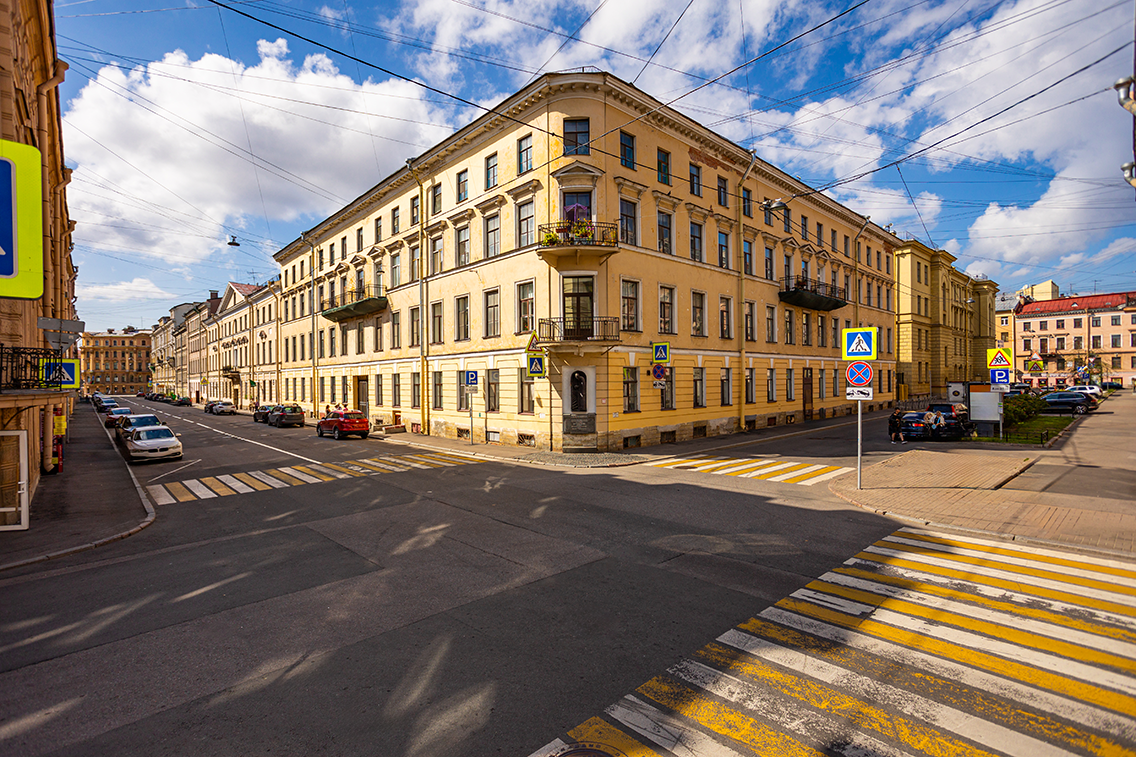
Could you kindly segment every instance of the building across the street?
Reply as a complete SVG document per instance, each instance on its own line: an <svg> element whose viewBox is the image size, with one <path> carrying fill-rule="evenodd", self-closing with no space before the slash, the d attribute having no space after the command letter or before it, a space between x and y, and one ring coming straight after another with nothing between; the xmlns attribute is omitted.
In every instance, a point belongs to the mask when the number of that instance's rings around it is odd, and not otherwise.
<svg viewBox="0 0 1136 757"><path fill-rule="evenodd" d="M1019 380L1041 388L1057 388L1084 383L1118 382L1128 386L1136 383L1136 292L1118 292L1105 294L1073 295L1035 301L1023 297L1013 311L1015 375Z"/></svg>
<svg viewBox="0 0 1136 757"><path fill-rule="evenodd" d="M128 326L120 331L110 329L104 332L83 332L80 354L84 388L85 393L130 394L149 390L151 379L151 332Z"/></svg>
<svg viewBox="0 0 1136 757"><path fill-rule="evenodd" d="M915 240L909 240L895 247L895 284L898 294L897 326L899 335L898 369L901 398L925 396L946 397L949 382L986 382L989 378L986 362L987 350L995 347L997 284L981 276L972 278L952 265L957 258L947 251L933 249Z"/></svg>

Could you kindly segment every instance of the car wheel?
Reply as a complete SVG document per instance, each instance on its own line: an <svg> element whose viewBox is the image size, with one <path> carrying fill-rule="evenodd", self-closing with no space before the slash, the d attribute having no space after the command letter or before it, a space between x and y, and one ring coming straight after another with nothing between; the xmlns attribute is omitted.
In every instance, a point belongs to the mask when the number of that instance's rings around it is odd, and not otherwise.
<svg viewBox="0 0 1136 757"><path fill-rule="evenodd" d="M321 438L325 435L321 426L317 425L317 437Z"/></svg>
<svg viewBox="0 0 1136 757"><path fill-rule="evenodd" d="M1079 405L1074 408L1074 414L1078 415L1082 415L1086 413L1086 409L1083 405Z"/></svg>
<svg viewBox="0 0 1136 757"><path fill-rule="evenodd" d="M336 427L333 432L333 438L336 440L341 440L343 437L339 427Z"/></svg>
<svg viewBox="0 0 1136 757"><path fill-rule="evenodd" d="M363 439L367 439L369 435L369 432L364 432L360 434L360 438Z"/></svg>

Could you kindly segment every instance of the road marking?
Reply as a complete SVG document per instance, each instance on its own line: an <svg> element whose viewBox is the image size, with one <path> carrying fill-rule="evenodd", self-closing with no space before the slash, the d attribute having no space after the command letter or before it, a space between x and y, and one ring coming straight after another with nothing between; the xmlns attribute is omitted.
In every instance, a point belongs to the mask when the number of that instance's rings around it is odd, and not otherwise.
<svg viewBox="0 0 1136 757"><path fill-rule="evenodd" d="M248 475L255 478L273 488L283 488L289 485L288 484L262 471L252 471Z"/></svg>
<svg viewBox="0 0 1136 757"><path fill-rule="evenodd" d="M232 476L257 491L262 491L271 489L273 487L247 473L234 473Z"/></svg>
<svg viewBox="0 0 1136 757"><path fill-rule="evenodd" d="M256 490L253 486L247 485L233 476L229 475L219 475L216 479L224 483L236 492L241 494L250 493Z"/></svg>
<svg viewBox="0 0 1136 757"><path fill-rule="evenodd" d="M166 489L180 502L190 501L197 499L186 487L179 483L170 483L165 485Z"/></svg>
<svg viewBox="0 0 1136 757"><path fill-rule="evenodd" d="M146 488L156 505L162 505L171 504L178 501L160 485L151 485Z"/></svg>
<svg viewBox="0 0 1136 757"><path fill-rule="evenodd" d="M776 482L787 482L804 475L818 471L827 466L817 464L807 465L803 467L799 467L787 473L783 473L772 477L768 480Z"/></svg>
<svg viewBox="0 0 1136 757"><path fill-rule="evenodd" d="M411 469L410 466L396 463L388 459L367 458L365 462L382 468L388 471L395 472L403 472Z"/></svg>
<svg viewBox="0 0 1136 757"><path fill-rule="evenodd" d="M293 452L260 442L215 428L199 422L191 421L190 422L219 434L260 446L288 456L302 460L309 463L318 463L319 461L308 458Z"/></svg>
<svg viewBox="0 0 1136 757"><path fill-rule="evenodd" d="M689 458L671 459L645 465L674 470L686 470L714 475L724 475L770 481L776 483L786 483L810 486L854 470L849 467L765 457L746 458L712 457L708 455L700 455Z"/></svg>
<svg viewBox="0 0 1136 757"><path fill-rule="evenodd" d="M806 486L812 486L816 484L844 474L850 472L852 468L836 466L832 466L832 470L828 472L818 472L819 475L810 474L807 479L795 483Z"/></svg>
<svg viewBox="0 0 1136 757"><path fill-rule="evenodd" d="M321 471L325 471L336 478L343 479L355 477L362 475L366 475L332 463L324 463L317 467ZM314 468L318 466L311 466Z"/></svg>
<svg viewBox="0 0 1136 757"><path fill-rule="evenodd" d="M768 467L745 476L747 478L755 478L761 480L768 480L781 475L787 472L797 471L809 466L804 463L785 462L772 466Z"/></svg>
<svg viewBox="0 0 1136 757"><path fill-rule="evenodd" d="M221 496L228 496L237 493L214 477L203 477L200 482L204 484L217 494Z"/></svg>
<svg viewBox="0 0 1136 757"><path fill-rule="evenodd" d="M152 482L157 481L165 477L181 471L197 463L201 462L201 459L198 459L189 461L175 469L168 471L149 480Z"/></svg>
<svg viewBox="0 0 1136 757"><path fill-rule="evenodd" d="M1035 559L1025 550L959 537L900 529L692 654L604 710L609 726L663 755L734 755L738 741L757 754L806 754L817 748L839 755L1009 755L1015 757L1056 757L1067 754L1136 756L1136 630L1125 605L1136 582L1124 575L1130 566L1110 560L1096 572L1079 555L1051 550ZM914 548L908 541L922 541L937 551L934 557L892 547ZM531 757L548 757L566 743L557 739ZM1039 580L1060 586L1060 591L1035 585ZM1062 570L1081 571L1059 582Z"/></svg>
<svg viewBox="0 0 1136 757"><path fill-rule="evenodd" d="M341 476L332 475L332 471L323 472L323 468L315 466L297 466L299 465L280 469L304 479L311 483L325 482L335 480Z"/></svg>
<svg viewBox="0 0 1136 757"><path fill-rule="evenodd" d="M413 459L413 457L409 455L390 455L387 459L397 463L402 463L415 468L423 469L427 469L439 467L437 464L429 463Z"/></svg>
<svg viewBox="0 0 1136 757"><path fill-rule="evenodd" d="M318 478L311 481L306 481L288 472L288 469L269 469L264 472L290 486L301 485L305 483L311 483L318 482ZM312 477L306 476L304 477L311 479Z"/></svg>
<svg viewBox="0 0 1136 757"><path fill-rule="evenodd" d="M199 481L195 479L192 479L181 482L185 487L200 499L214 498L218 495Z"/></svg>

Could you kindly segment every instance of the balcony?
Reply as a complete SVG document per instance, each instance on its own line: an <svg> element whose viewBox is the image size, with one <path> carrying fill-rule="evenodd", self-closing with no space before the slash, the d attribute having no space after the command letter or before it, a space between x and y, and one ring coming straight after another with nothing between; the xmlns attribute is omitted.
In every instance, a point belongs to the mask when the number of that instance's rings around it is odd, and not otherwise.
<svg viewBox="0 0 1136 757"><path fill-rule="evenodd" d="M537 344L563 344L604 342L617 344L620 340L620 326L618 317L594 316L595 317L538 319Z"/></svg>
<svg viewBox="0 0 1136 757"><path fill-rule="evenodd" d="M541 224L538 228L538 236L541 255L556 257L585 254L609 254L618 248L620 242L625 240L618 224L578 220L564 220L555 223ZM588 253L580 248L614 248L609 251L601 251L597 253Z"/></svg>
<svg viewBox="0 0 1136 757"><path fill-rule="evenodd" d="M222 377L239 382L240 380L240 371L231 366L223 366L220 370Z"/></svg>
<svg viewBox="0 0 1136 757"><path fill-rule="evenodd" d="M0 346L0 390L30 391L43 390L60 391L64 378L58 371L51 375L46 375L42 365L46 362L61 360L61 353L51 349L8 347Z"/></svg>
<svg viewBox="0 0 1136 757"><path fill-rule="evenodd" d="M379 312L387 307L387 298L383 293L382 287L371 286L347 290L341 293L323 298L320 303L320 312L323 317L334 322L339 322Z"/></svg>
<svg viewBox="0 0 1136 757"><path fill-rule="evenodd" d="M826 312L838 309L848 304L845 290L822 281L801 276L788 276L781 279L779 298L782 302L807 309Z"/></svg>

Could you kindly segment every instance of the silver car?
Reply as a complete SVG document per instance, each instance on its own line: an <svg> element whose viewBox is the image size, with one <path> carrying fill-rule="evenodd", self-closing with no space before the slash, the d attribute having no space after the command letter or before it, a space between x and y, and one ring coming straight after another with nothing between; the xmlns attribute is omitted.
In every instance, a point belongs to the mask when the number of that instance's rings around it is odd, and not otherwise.
<svg viewBox="0 0 1136 757"><path fill-rule="evenodd" d="M116 428L116 434L121 441L128 436L137 428L160 426L165 425L156 415L150 414L134 414L132 415L127 415L121 418Z"/></svg>
<svg viewBox="0 0 1136 757"><path fill-rule="evenodd" d="M211 413L216 415L225 414L229 414L231 415L236 413L236 408L233 402L225 400L215 403L210 409Z"/></svg>
<svg viewBox="0 0 1136 757"><path fill-rule="evenodd" d="M151 459L180 458L183 454L183 447L181 442L170 428L163 426L137 428L128 436L124 438L124 444L128 458L132 460Z"/></svg>

